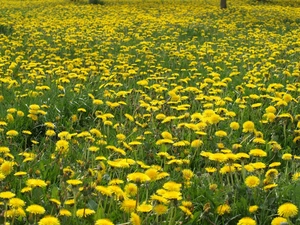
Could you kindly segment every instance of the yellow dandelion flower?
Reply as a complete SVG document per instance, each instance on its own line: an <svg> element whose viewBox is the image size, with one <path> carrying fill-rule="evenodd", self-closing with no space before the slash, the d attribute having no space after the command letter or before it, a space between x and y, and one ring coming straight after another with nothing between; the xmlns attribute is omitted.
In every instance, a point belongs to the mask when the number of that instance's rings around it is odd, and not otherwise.
<svg viewBox="0 0 300 225"><path fill-rule="evenodd" d="M162 204L158 204L153 207L153 211L158 215L162 215L166 213L167 213L168 209L168 207L166 205Z"/></svg>
<svg viewBox="0 0 300 225"><path fill-rule="evenodd" d="M162 196L167 199L172 200L181 200L182 198L182 193L178 191L166 191Z"/></svg>
<svg viewBox="0 0 300 225"><path fill-rule="evenodd" d="M173 181L170 181L166 182L163 186L163 188L169 191L175 191L179 192L181 188L182 184L181 183L177 183Z"/></svg>
<svg viewBox="0 0 300 225"><path fill-rule="evenodd" d="M286 154L283 154L282 159L284 160L288 160L286 161L291 160L292 160L292 154L288 153L284 153Z"/></svg>
<svg viewBox="0 0 300 225"><path fill-rule="evenodd" d="M254 132L255 126L253 122L251 121L247 121L243 123L243 132L245 133L250 132L250 133Z"/></svg>
<svg viewBox="0 0 300 225"><path fill-rule="evenodd" d="M25 202L21 199L19 198L10 198L8 204L10 206L14 208L17 208L25 206Z"/></svg>
<svg viewBox="0 0 300 225"><path fill-rule="evenodd" d="M292 180L295 181L299 180L300 174L300 172L297 172L292 175Z"/></svg>
<svg viewBox="0 0 300 225"><path fill-rule="evenodd" d="M139 216L134 211L133 213L132 211L130 220L132 224L133 225L141 225L141 220Z"/></svg>
<svg viewBox="0 0 300 225"><path fill-rule="evenodd" d="M10 174L13 170L13 168L14 162L6 161L5 161L1 164L0 168L0 172L4 175L6 176Z"/></svg>
<svg viewBox="0 0 300 225"><path fill-rule="evenodd" d="M209 187L210 190L215 191L217 190L218 186L218 185L214 183L215 184L210 184Z"/></svg>
<svg viewBox="0 0 300 225"><path fill-rule="evenodd" d="M134 211L136 206L136 200L130 199L125 199L121 204L121 210L123 210L125 212L129 213Z"/></svg>
<svg viewBox="0 0 300 225"><path fill-rule="evenodd" d="M271 221L271 225L281 225L285 223L287 223L287 219L282 217L276 217Z"/></svg>
<svg viewBox="0 0 300 225"><path fill-rule="evenodd" d="M16 196L15 195L15 194L9 191L4 191L6 192L0 192L0 198L5 199L10 199Z"/></svg>
<svg viewBox="0 0 300 225"><path fill-rule="evenodd" d="M248 176L245 180L245 182L246 186L250 188L254 188L258 186L260 183L260 179L258 177L254 176Z"/></svg>
<svg viewBox="0 0 300 225"><path fill-rule="evenodd" d="M264 150L260 149L251 149L249 153L249 155L259 157L266 157L267 155L267 154Z"/></svg>
<svg viewBox="0 0 300 225"><path fill-rule="evenodd" d="M0 146L0 153L6 153L10 152L10 151L9 147L4 146Z"/></svg>
<svg viewBox="0 0 300 225"><path fill-rule="evenodd" d="M231 122L230 124L230 128L233 130L238 130L240 126L238 122Z"/></svg>
<svg viewBox="0 0 300 225"><path fill-rule="evenodd" d="M56 151L57 151L61 154L66 154L69 150L69 142L65 140L58 140L56 143Z"/></svg>
<svg viewBox="0 0 300 225"><path fill-rule="evenodd" d="M228 214L231 212L231 207L227 204L221 204L223 205L219 205L216 210L218 215L223 216L221 215Z"/></svg>
<svg viewBox="0 0 300 225"><path fill-rule="evenodd" d="M222 130L219 130L215 132L215 136L220 137L226 137L227 135L227 133L226 132Z"/></svg>
<svg viewBox="0 0 300 225"><path fill-rule="evenodd" d="M166 131L165 131L161 133L161 137L162 135L163 139L167 139L172 140L173 136L172 138L172 134Z"/></svg>
<svg viewBox="0 0 300 225"><path fill-rule="evenodd" d="M121 141L124 141L126 138L127 137L123 134L120 133L116 135L117 139Z"/></svg>
<svg viewBox="0 0 300 225"><path fill-rule="evenodd" d="M256 221L253 219L249 217L245 217L241 219L240 219L237 224L238 225L256 225Z"/></svg>
<svg viewBox="0 0 300 225"><path fill-rule="evenodd" d="M19 133L15 130L10 130L6 132L6 135L9 137L13 137L18 136Z"/></svg>
<svg viewBox="0 0 300 225"><path fill-rule="evenodd" d="M253 206L249 206L248 211L251 213L255 213L257 211L259 207L256 205L251 205Z"/></svg>
<svg viewBox="0 0 300 225"><path fill-rule="evenodd" d="M4 216L13 218L13 217L17 218L15 217L25 217L26 215L25 210L24 212L23 208L19 207L17 208L13 208L4 212Z"/></svg>
<svg viewBox="0 0 300 225"><path fill-rule="evenodd" d="M38 223L38 225L60 225L60 222L58 218L51 216L45 216L45 217L41 219Z"/></svg>
<svg viewBox="0 0 300 225"><path fill-rule="evenodd" d="M168 204L169 202L169 200L161 196L154 194L152 196L151 194L151 199L152 201L156 201L163 204Z"/></svg>
<svg viewBox="0 0 300 225"><path fill-rule="evenodd" d="M30 187L25 187L21 189L21 193L24 193L32 191L32 188Z"/></svg>
<svg viewBox="0 0 300 225"><path fill-rule="evenodd" d="M279 162L273 162L270 164L269 165L270 168L275 167L277 167L281 165L281 163Z"/></svg>
<svg viewBox="0 0 300 225"><path fill-rule="evenodd" d="M124 189L125 193L129 195L130 196L135 196L137 193L138 188L136 184L132 183L129 183L125 185Z"/></svg>
<svg viewBox="0 0 300 225"><path fill-rule="evenodd" d="M128 174L127 177L128 181L132 181L138 183L143 183L151 180L149 176L143 173L139 172L135 172L135 173Z"/></svg>
<svg viewBox="0 0 300 225"><path fill-rule="evenodd" d="M214 167L207 167L205 168L206 172L211 173L213 173L217 171L218 170Z"/></svg>
<svg viewBox="0 0 300 225"><path fill-rule="evenodd" d="M151 181L155 181L158 177L159 173L157 169L154 168L150 168L146 170L145 173L151 180Z"/></svg>
<svg viewBox="0 0 300 225"><path fill-rule="evenodd" d="M193 140L191 143L191 147L195 148L199 148L203 143L204 142L198 139L197 140Z"/></svg>
<svg viewBox="0 0 300 225"><path fill-rule="evenodd" d="M189 169L184 169L182 170L183 178L186 180L190 180L194 175L193 171Z"/></svg>
<svg viewBox="0 0 300 225"><path fill-rule="evenodd" d="M45 212L44 206L43 208L42 206L35 204L31 205L26 208L26 211L32 214L44 214Z"/></svg>
<svg viewBox="0 0 300 225"><path fill-rule="evenodd" d="M279 185L272 183L274 184L271 184L265 185L263 189L266 191L270 190L278 186Z"/></svg>
<svg viewBox="0 0 300 225"><path fill-rule="evenodd" d="M224 153L212 153L214 154L210 154L209 157L210 160L220 162L225 162L229 159L228 158Z"/></svg>
<svg viewBox="0 0 300 225"><path fill-rule="evenodd" d="M91 209L87 208L81 208L83 209L78 209L76 212L76 216L80 218L83 218L84 216L84 218L89 216L95 214L95 211Z"/></svg>
<svg viewBox="0 0 300 225"><path fill-rule="evenodd" d="M63 203L66 205L74 205L75 204L75 200L74 199L71 199L67 200Z"/></svg>
<svg viewBox="0 0 300 225"><path fill-rule="evenodd" d="M0 181L4 180L6 177L1 171L0 174Z"/></svg>
<svg viewBox="0 0 300 225"><path fill-rule="evenodd" d="M144 203L143 203L137 207L137 211L140 212L150 212L152 209L153 208L152 205Z"/></svg>
<svg viewBox="0 0 300 225"><path fill-rule="evenodd" d="M108 219L98 219L95 223L95 225L113 225L115 224Z"/></svg>
<svg viewBox="0 0 300 225"><path fill-rule="evenodd" d="M97 191L103 195L107 196L111 196L113 192L107 187L103 186L96 186L95 189Z"/></svg>
<svg viewBox="0 0 300 225"><path fill-rule="evenodd" d="M193 215L191 211L189 211L191 210L186 207L182 205L178 207L188 216L192 218L193 218Z"/></svg>
<svg viewBox="0 0 300 225"><path fill-rule="evenodd" d="M277 211L280 216L286 218L293 217L297 215L298 213L298 207L295 205L291 203L285 203L281 205L280 205Z"/></svg>
<svg viewBox="0 0 300 225"><path fill-rule="evenodd" d="M46 187L47 185L47 184L44 180L38 179L28 179L26 182L26 184L27 186L32 188L37 187Z"/></svg>
<svg viewBox="0 0 300 225"><path fill-rule="evenodd" d="M60 216L64 216L68 217L72 216L72 214L69 210L65 209L61 209L59 210L59 214Z"/></svg>

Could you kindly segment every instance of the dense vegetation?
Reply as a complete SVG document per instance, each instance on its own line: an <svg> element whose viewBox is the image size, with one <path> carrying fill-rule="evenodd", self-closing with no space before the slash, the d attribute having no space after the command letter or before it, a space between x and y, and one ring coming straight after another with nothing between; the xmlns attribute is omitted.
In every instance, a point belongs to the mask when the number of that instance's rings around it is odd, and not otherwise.
<svg viewBox="0 0 300 225"><path fill-rule="evenodd" d="M103 6L57 0L35 1L1 1L0 14L0 176L1 224L37 224L41 225L76 224L106 225L111 224L215 224L262 225L299 224L300 220L297 216L300 205L300 109L299 104L300 80L300 13L299 2L286 0L264 4L230 0L227 10L220 10L218 1L193 0L129 1L107 0Z"/></svg>

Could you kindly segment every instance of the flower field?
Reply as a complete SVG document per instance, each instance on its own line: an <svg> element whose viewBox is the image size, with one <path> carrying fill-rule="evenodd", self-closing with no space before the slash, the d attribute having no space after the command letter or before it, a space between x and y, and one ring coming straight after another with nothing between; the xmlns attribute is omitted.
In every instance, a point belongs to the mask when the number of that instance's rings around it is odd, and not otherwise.
<svg viewBox="0 0 300 225"><path fill-rule="evenodd" d="M228 10L219 10L219 1L188 0L105 0L104 5L91 5L81 1L41 0L34 1L0 0L0 224L21 225L27 224L50 225L108 225L115 224L172 225L176 224L227 225L270 225L299 224L300 186L300 2L289 0L275 1L266 4L243 1L228 1Z"/></svg>

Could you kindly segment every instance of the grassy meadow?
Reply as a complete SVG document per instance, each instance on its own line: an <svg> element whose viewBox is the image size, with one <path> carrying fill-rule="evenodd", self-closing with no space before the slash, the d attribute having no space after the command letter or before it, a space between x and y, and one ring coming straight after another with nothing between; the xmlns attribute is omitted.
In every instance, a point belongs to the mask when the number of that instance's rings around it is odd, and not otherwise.
<svg viewBox="0 0 300 225"><path fill-rule="evenodd" d="M0 0L0 224L11 225L110 225L114 224L173 225L177 224L226 225L299 225L300 186L300 2L291 0L273 1L265 4L248 1L228 1L228 9L221 11L217 0L104 0L104 5L90 5L80 1L46 0L42 1Z"/></svg>

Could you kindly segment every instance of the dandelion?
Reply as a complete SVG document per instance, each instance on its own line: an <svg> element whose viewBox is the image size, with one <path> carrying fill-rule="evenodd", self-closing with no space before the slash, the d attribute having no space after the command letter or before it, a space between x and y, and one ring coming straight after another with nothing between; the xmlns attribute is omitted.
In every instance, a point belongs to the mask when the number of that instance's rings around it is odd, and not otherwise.
<svg viewBox="0 0 300 225"><path fill-rule="evenodd" d="M25 206L25 202L21 199L19 198L10 198L8 204L10 206L14 208L17 208Z"/></svg>
<svg viewBox="0 0 300 225"><path fill-rule="evenodd" d="M121 210L125 211L123 212L127 212L129 213L134 211L136 206L136 200L130 199L125 199L121 204Z"/></svg>
<svg viewBox="0 0 300 225"><path fill-rule="evenodd" d="M258 157L266 157L267 155L267 153L261 149L252 149L251 151L250 149L249 155L255 156Z"/></svg>
<svg viewBox="0 0 300 225"><path fill-rule="evenodd" d="M9 191L4 191L6 192L0 192L0 198L5 199L10 199L16 196L15 195L15 194Z"/></svg>
<svg viewBox="0 0 300 225"><path fill-rule="evenodd" d="M108 219L98 219L95 223L95 225L113 225L115 224Z"/></svg>
<svg viewBox="0 0 300 225"><path fill-rule="evenodd" d="M66 181L69 185L76 186L82 184L83 182L79 180L75 179L71 179Z"/></svg>
<svg viewBox="0 0 300 225"><path fill-rule="evenodd" d="M28 179L26 182L26 184L27 186L32 188L37 187L46 187L47 185L47 184L44 180L38 179Z"/></svg>
<svg viewBox="0 0 300 225"><path fill-rule="evenodd" d="M56 135L56 132L54 130L50 129L46 131L45 135L49 137L52 137Z"/></svg>
<svg viewBox="0 0 300 225"><path fill-rule="evenodd" d="M240 219L237 224L238 225L256 225L256 221L249 217L245 217L241 219Z"/></svg>
<svg viewBox="0 0 300 225"><path fill-rule="evenodd" d="M300 172L297 172L292 175L292 180L295 181L299 180L300 174Z"/></svg>
<svg viewBox="0 0 300 225"><path fill-rule="evenodd" d="M191 143L191 147L195 148L199 148L203 143L202 141L197 139L198 140L193 140Z"/></svg>
<svg viewBox="0 0 300 225"><path fill-rule="evenodd" d="M172 138L172 134L166 131L165 131L161 133L161 135L163 138L164 139L172 140L173 136Z"/></svg>
<svg viewBox="0 0 300 225"><path fill-rule="evenodd" d="M163 185L163 188L169 191L175 191L179 192L181 188L182 184L181 183L177 183L173 181L169 181Z"/></svg>
<svg viewBox="0 0 300 225"><path fill-rule="evenodd" d="M24 212L23 208L19 207L17 208L13 208L4 212L4 216L7 217L25 217L26 215L25 210Z"/></svg>
<svg viewBox="0 0 300 225"><path fill-rule="evenodd" d="M283 154L282 159L288 161L288 160L292 160L292 154L288 153L284 153L286 154Z"/></svg>
<svg viewBox="0 0 300 225"><path fill-rule="evenodd" d="M135 213L133 212L132 211L130 220L132 224L133 225L140 225L141 223L140 217Z"/></svg>
<svg viewBox="0 0 300 225"><path fill-rule="evenodd" d="M238 122L231 122L230 124L230 128L233 130L238 130L240 126Z"/></svg>
<svg viewBox="0 0 300 225"><path fill-rule="evenodd" d="M193 171L189 169L183 169L182 171L183 177L184 179L189 181L194 175Z"/></svg>
<svg viewBox="0 0 300 225"><path fill-rule="evenodd" d="M273 162L270 164L269 165L270 168L275 167L277 167L281 165L281 163L279 162Z"/></svg>
<svg viewBox="0 0 300 225"><path fill-rule="evenodd" d="M0 172L4 175L6 176L8 175L13 171L13 167L14 163L9 161L5 161L1 164L0 168Z"/></svg>
<svg viewBox="0 0 300 225"><path fill-rule="evenodd" d="M26 193L32 191L32 188L30 187L25 187L21 189L21 193Z"/></svg>
<svg viewBox="0 0 300 225"><path fill-rule="evenodd" d="M73 199L68 199L70 200L66 200L64 203L64 205L74 205L75 204L75 200Z"/></svg>
<svg viewBox="0 0 300 225"><path fill-rule="evenodd" d="M286 218L293 217L297 215L298 213L298 207L295 205L291 203L285 203L281 205L280 205L277 211L280 216Z"/></svg>
<svg viewBox="0 0 300 225"><path fill-rule="evenodd" d="M285 223L286 222L288 222L286 218L281 217L277 217L275 218L271 221L271 225L281 225Z"/></svg>
<svg viewBox="0 0 300 225"><path fill-rule="evenodd" d="M215 132L215 136L220 137L226 137L227 135L227 133L225 131L221 130Z"/></svg>
<svg viewBox="0 0 300 225"><path fill-rule="evenodd" d="M140 212L150 212L152 209L153 208L152 205L144 203L143 203L137 207L137 211Z"/></svg>
<svg viewBox="0 0 300 225"><path fill-rule="evenodd" d="M128 181L132 181L138 183L143 183L151 180L150 177L143 173L137 172L129 174L127 176Z"/></svg>
<svg viewBox="0 0 300 225"><path fill-rule="evenodd" d="M64 140L58 140L56 143L56 151L57 151L61 154L66 154L69 150L69 145L68 141Z"/></svg>
<svg viewBox="0 0 300 225"><path fill-rule="evenodd" d="M225 154L221 153L216 153L209 155L209 159L213 161L224 162L225 162L229 159L228 158Z"/></svg>
<svg viewBox="0 0 300 225"><path fill-rule="evenodd" d="M251 213L255 213L258 209L259 207L256 205L252 205L251 207L250 205L248 211Z"/></svg>
<svg viewBox="0 0 300 225"><path fill-rule="evenodd" d="M255 126L253 122L251 121L247 121L243 123L243 132L245 133L250 132L250 133L254 132Z"/></svg>
<svg viewBox="0 0 300 225"><path fill-rule="evenodd" d="M207 167L205 168L206 172L211 173L213 173L217 171L218 170L214 167Z"/></svg>
<svg viewBox="0 0 300 225"><path fill-rule="evenodd" d="M126 137L124 134L120 133L116 135L116 136L119 141L123 141L127 138Z"/></svg>
<svg viewBox="0 0 300 225"><path fill-rule="evenodd" d="M15 130L10 130L6 132L6 135L11 138L12 137L18 136L19 133Z"/></svg>
<svg viewBox="0 0 300 225"><path fill-rule="evenodd" d="M270 190L278 186L278 185L273 183L271 184L265 185L263 189L266 191Z"/></svg>
<svg viewBox="0 0 300 225"><path fill-rule="evenodd" d="M223 205L219 205L216 210L218 215L223 216L221 215L227 214L231 212L231 207L227 204L221 204Z"/></svg>
<svg viewBox="0 0 300 225"><path fill-rule="evenodd" d="M35 204L31 205L26 208L26 211L32 214L44 214L45 212L45 208L39 205Z"/></svg>
<svg viewBox="0 0 300 225"><path fill-rule="evenodd" d="M215 184L211 184L210 183L209 188L211 191L216 191L218 187L218 185L214 183Z"/></svg>
<svg viewBox="0 0 300 225"><path fill-rule="evenodd" d="M84 218L89 216L95 214L95 211L91 209L87 208L81 208L83 209L78 209L76 212L76 216L80 218L83 218L84 216Z"/></svg>
<svg viewBox="0 0 300 225"><path fill-rule="evenodd" d="M51 216L45 216L45 217L41 219L38 223L38 225L60 225L60 220L59 222L58 218Z"/></svg>
<svg viewBox="0 0 300 225"><path fill-rule="evenodd" d="M132 183L128 183L124 188L126 194L128 194L130 196L135 196L137 193L138 188L136 184Z"/></svg>
<svg viewBox="0 0 300 225"><path fill-rule="evenodd" d="M59 214L60 216L64 216L68 217L72 216L72 214L69 210L65 209L61 209L59 210Z"/></svg>
<svg viewBox="0 0 300 225"><path fill-rule="evenodd" d="M166 213L168 211L168 207L166 205L162 204L158 204L153 207L153 211L158 215L162 215Z"/></svg>
<svg viewBox="0 0 300 225"><path fill-rule="evenodd" d="M260 179L258 177L254 176L248 176L245 180L245 182L246 186L250 188L254 188L258 186L260 183Z"/></svg>
<svg viewBox="0 0 300 225"><path fill-rule="evenodd" d="M178 191L166 191L162 196L167 199L172 200L181 200L182 198L182 193Z"/></svg>
<svg viewBox="0 0 300 225"><path fill-rule="evenodd" d="M0 153L6 153L10 152L10 151L9 147L4 146L0 146Z"/></svg>
<svg viewBox="0 0 300 225"><path fill-rule="evenodd" d="M269 169L266 173L267 174L264 176L269 177L275 178L276 176L277 178L278 172L279 174L278 170L274 169Z"/></svg>
<svg viewBox="0 0 300 225"><path fill-rule="evenodd" d="M151 181L155 181L158 177L159 173L157 169L154 168L150 168L146 170L145 173L151 180Z"/></svg>

